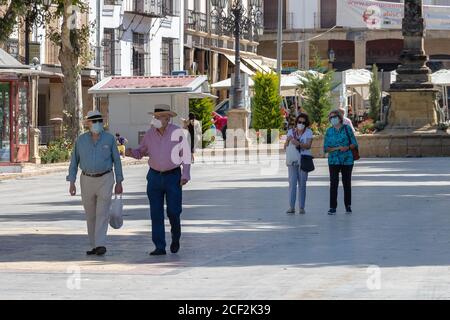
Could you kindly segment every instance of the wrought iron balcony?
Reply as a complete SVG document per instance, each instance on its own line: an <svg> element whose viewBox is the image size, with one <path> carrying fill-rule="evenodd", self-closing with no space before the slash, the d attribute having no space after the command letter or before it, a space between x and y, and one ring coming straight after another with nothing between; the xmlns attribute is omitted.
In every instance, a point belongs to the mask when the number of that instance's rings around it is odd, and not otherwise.
<svg viewBox="0 0 450 320"><path fill-rule="evenodd" d="M207 16L205 13L197 12L196 11L187 9L186 12L185 21L186 28L194 31L207 33L208 31Z"/></svg>
<svg viewBox="0 0 450 320"><path fill-rule="evenodd" d="M129 13L151 17L160 18L170 16L179 16L179 11L177 7L180 1L174 0L130 0L125 2L125 13Z"/></svg>

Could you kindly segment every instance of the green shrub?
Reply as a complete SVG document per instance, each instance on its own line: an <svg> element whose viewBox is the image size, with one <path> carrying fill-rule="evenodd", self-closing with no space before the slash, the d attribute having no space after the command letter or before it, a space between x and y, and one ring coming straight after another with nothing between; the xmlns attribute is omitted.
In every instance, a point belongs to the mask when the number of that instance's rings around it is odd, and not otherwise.
<svg viewBox="0 0 450 320"><path fill-rule="evenodd" d="M52 163L65 162L69 160L71 155L72 148L72 144L69 140L64 138L60 138L49 143L48 147L45 149L41 149L40 152L41 162L45 164Z"/></svg>
<svg viewBox="0 0 450 320"><path fill-rule="evenodd" d="M212 123L212 113L214 110L215 105L213 100L209 98L204 98L202 99L189 99L189 110L195 115L197 120L201 122L202 126L202 133L204 137L202 144L203 149L213 142L214 138L210 135Z"/></svg>
<svg viewBox="0 0 450 320"><path fill-rule="evenodd" d="M267 130L267 142L271 143L272 130L278 130L282 129L283 123L283 117L281 111L281 98L278 91L279 80L277 75L274 73L267 73L257 72L253 79L254 79L254 97L252 101L253 124L253 128L257 130Z"/></svg>
<svg viewBox="0 0 450 320"><path fill-rule="evenodd" d="M374 132L376 128L375 125L374 121L371 119L367 119L359 124L358 127L358 131L362 134L369 134Z"/></svg>
<svg viewBox="0 0 450 320"><path fill-rule="evenodd" d="M300 87L304 99L302 107L310 117L311 123L316 125L317 131L321 133L325 130L328 125L328 115L332 107L331 94L333 83L333 72L331 71L323 74L306 73L304 80L302 77Z"/></svg>

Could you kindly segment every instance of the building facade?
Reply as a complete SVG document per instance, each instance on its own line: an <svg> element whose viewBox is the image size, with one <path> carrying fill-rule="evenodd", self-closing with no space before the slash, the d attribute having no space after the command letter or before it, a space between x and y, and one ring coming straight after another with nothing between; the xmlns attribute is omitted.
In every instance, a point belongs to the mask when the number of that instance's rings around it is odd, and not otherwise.
<svg viewBox="0 0 450 320"><path fill-rule="evenodd" d="M314 56L318 55L323 60L339 71L351 68L367 68L374 64L386 71L395 70L399 63L399 57L403 48L403 37L399 24L395 27L384 26L380 28L373 28L364 25L354 27L351 14L343 18L339 16L344 4L348 4L348 0L284 0L283 21L283 69L286 73L300 69L307 69L313 65ZM438 27L426 31L425 49L430 58L430 67L435 70L441 68L450 67L450 32L442 24L442 30ZM270 57L276 58L277 1L264 0L264 34L261 38L258 53ZM375 10L379 7L384 5L397 14L397 23L401 22L398 6L404 1L396 0L375 2L371 1L358 1L370 10ZM449 10L450 0L424 0L425 5L445 6L435 10ZM331 57L330 52L334 53Z"/></svg>
<svg viewBox="0 0 450 320"><path fill-rule="evenodd" d="M183 1L179 0L104 0L98 1L90 0L90 11L89 20L96 23L96 30L91 40L94 46L100 45L100 61L95 61L95 65L102 68L100 79L110 76L150 76L169 75L173 72L181 69L180 65L183 58L183 49L180 43L183 38ZM97 44L97 32L100 32L100 44Z"/></svg>
<svg viewBox="0 0 450 320"><path fill-rule="evenodd" d="M217 18L217 14L230 15L229 11L232 0L222 1L225 5L222 11L218 4L220 1L208 0L184 0L185 13L184 28L185 32L184 37L184 69L189 71L190 74L199 74L208 76L210 83L215 83L222 80L228 79L234 71L234 65L235 39L231 30L226 30L219 25ZM258 26L258 20L254 29L243 33L240 42L241 56L244 58L262 58L257 55L259 43L259 35L262 34L262 18ZM246 10L246 14L250 16L252 12L263 12L263 7L258 5L258 1L250 0L242 0L242 4ZM223 90L218 93L221 99L225 99L228 94L226 90ZM242 70L246 70L246 63L244 60Z"/></svg>

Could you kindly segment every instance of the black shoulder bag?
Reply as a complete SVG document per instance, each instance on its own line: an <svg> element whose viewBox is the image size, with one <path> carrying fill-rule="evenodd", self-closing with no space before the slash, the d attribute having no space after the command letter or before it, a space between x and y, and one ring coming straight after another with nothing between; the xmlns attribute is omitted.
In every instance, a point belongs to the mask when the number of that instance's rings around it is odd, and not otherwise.
<svg viewBox="0 0 450 320"><path fill-rule="evenodd" d="M301 161L300 167L302 171L307 172L311 172L315 170L314 161L313 162L314 157L309 155L301 155L301 158L300 163ZM297 148L300 153L301 153L301 148L299 147ZM301 140L301 137L300 138Z"/></svg>

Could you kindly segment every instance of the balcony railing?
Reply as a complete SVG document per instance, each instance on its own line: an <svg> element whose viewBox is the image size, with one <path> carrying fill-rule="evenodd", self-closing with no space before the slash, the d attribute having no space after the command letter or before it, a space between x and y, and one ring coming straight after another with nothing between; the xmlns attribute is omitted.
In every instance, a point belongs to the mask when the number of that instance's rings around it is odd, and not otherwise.
<svg viewBox="0 0 450 320"><path fill-rule="evenodd" d="M207 33L208 31L207 15L204 13L198 12L191 10L187 9L185 18L186 20L186 28L190 30Z"/></svg>
<svg viewBox="0 0 450 320"><path fill-rule="evenodd" d="M126 1L125 8L125 12L143 15L153 17L179 16L179 0L130 0Z"/></svg>

